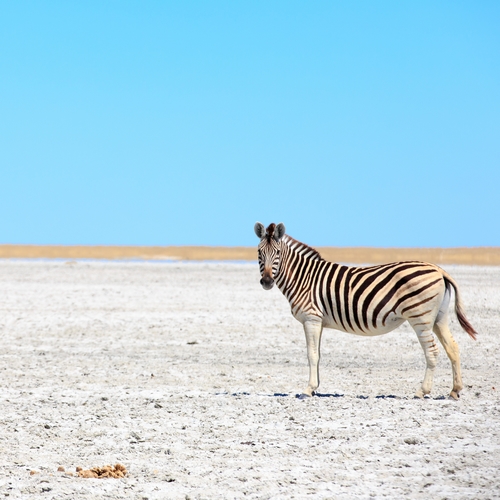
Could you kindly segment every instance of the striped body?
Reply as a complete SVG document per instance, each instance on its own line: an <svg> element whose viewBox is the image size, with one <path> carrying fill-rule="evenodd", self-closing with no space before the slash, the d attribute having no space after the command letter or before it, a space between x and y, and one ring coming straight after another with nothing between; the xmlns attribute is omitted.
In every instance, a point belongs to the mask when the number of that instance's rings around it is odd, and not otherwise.
<svg viewBox="0 0 500 500"><path fill-rule="evenodd" d="M316 316L322 320L323 326L360 335L379 335L391 331L406 320L412 321L416 324L424 323L422 317L432 312L428 302L439 296L441 302L445 287L444 271L435 265L418 262L402 262L370 267L350 267L323 260L315 250L285 235L283 239L282 255L275 282L290 303L293 315L298 318L305 316Z"/></svg>
<svg viewBox="0 0 500 500"><path fill-rule="evenodd" d="M456 398L461 387L458 347L449 332L447 311L453 286L456 294L456 311L460 324L474 339L476 333L463 313L456 283L444 270L435 265L416 261L393 263L368 267L351 267L325 261L316 250L284 234L284 226L272 224L264 231L264 226L254 229L261 240L258 251L263 288L270 289L274 282L289 301L293 316L305 326L309 363L314 365L315 351L316 346L318 362L322 328L326 327L364 336L380 335L392 331L407 320L416 332L424 351L430 371L426 373L428 383L424 386L422 395L429 392L437 353L433 332L438 336L452 362L454 373L454 389L451 394ZM306 394L315 390L316 381L311 379Z"/></svg>

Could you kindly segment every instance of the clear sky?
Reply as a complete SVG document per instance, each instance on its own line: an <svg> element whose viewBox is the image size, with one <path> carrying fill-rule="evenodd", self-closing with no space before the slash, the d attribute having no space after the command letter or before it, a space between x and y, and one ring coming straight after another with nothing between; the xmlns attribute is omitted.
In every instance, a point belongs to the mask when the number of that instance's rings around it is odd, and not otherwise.
<svg viewBox="0 0 500 500"><path fill-rule="evenodd" d="M0 5L0 243L176 245L255 245L254 222L284 222L290 235L314 246L500 246L500 2L496 1L233 1L1 1Z"/></svg>

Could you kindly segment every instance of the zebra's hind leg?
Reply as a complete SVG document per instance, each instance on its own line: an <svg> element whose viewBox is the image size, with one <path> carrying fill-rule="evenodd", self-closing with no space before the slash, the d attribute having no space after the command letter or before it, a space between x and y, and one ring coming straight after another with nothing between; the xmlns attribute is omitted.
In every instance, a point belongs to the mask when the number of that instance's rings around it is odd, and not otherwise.
<svg viewBox="0 0 500 500"><path fill-rule="evenodd" d="M431 392L433 381L434 372L437 364L438 353L438 349L432 330L430 330L428 326L412 325L416 333L421 346L424 352L426 363L426 368L423 382L422 382L421 387L416 393L417 397L422 398Z"/></svg>
<svg viewBox="0 0 500 500"><path fill-rule="evenodd" d="M449 329L448 322L448 309L450 298L450 291L448 287L433 327L433 330L444 348L451 363L453 375L453 388L450 394L450 397L456 400L460 397L460 391L462 390L463 386L461 375L459 348Z"/></svg>
<svg viewBox="0 0 500 500"><path fill-rule="evenodd" d="M462 390L463 386L461 375L460 361L460 357L458 345L452 335L450 331L447 323L436 323L433 329L444 348L451 363L453 375L453 388L450 394L451 398L456 399L460 398L460 391Z"/></svg>
<svg viewBox="0 0 500 500"><path fill-rule="evenodd" d="M323 326L321 320L319 319L308 320L303 323L307 346L307 352L309 367L309 382L307 387L301 396L302 397L312 396L318 387L319 385L319 370L320 350L320 346Z"/></svg>

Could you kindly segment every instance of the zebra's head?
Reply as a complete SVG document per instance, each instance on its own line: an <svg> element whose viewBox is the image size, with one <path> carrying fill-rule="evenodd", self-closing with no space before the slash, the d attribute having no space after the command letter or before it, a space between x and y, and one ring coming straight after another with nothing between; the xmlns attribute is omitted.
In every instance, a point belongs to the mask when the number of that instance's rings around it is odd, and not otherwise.
<svg viewBox="0 0 500 500"><path fill-rule="evenodd" d="M285 227L283 223L276 224L272 223L265 229L264 225L257 221L254 227L255 234L260 238L260 242L258 246L258 256L260 271L262 278L259 282L266 291L273 287L275 277L277 272L280 259L281 245L281 241L285 233Z"/></svg>

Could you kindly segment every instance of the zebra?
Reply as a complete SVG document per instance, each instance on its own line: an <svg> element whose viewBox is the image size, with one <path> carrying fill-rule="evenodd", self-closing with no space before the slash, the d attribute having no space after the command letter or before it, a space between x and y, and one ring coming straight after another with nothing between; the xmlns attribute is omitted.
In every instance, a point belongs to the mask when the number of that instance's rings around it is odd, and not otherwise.
<svg viewBox="0 0 500 500"><path fill-rule="evenodd" d="M320 343L324 327L364 336L374 336L388 333L407 321L416 333L426 359L426 370L421 386L416 393L416 397L423 398L431 391L438 353L438 349L433 332L442 344L451 363L453 375L453 385L450 397L457 400L463 387L461 374L459 348L449 329L448 314L452 287L455 292L455 312L462 328L475 340L477 333L465 316L457 284L448 273L436 265L417 261L396 262L368 267L351 267L324 260L317 250L285 234L285 225L272 223L266 228L258 221L254 227L255 234L259 237L258 256L261 278L260 283L265 290L271 289L275 283L290 303L292 315L303 325L306 339L309 370L309 380L305 391L299 396L303 399L314 395L319 385Z"/></svg>

